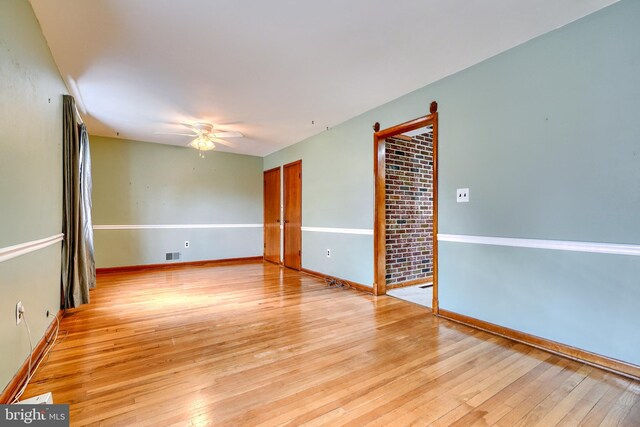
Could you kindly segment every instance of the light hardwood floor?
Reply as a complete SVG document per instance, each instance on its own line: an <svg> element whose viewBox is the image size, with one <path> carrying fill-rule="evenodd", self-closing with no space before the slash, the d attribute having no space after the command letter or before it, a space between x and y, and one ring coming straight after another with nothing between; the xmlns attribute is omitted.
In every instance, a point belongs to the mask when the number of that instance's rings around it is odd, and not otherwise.
<svg viewBox="0 0 640 427"><path fill-rule="evenodd" d="M387 296L377 298L354 290L327 288L321 280L267 263L188 267L100 275L90 304L66 313L58 342L26 391L25 397L52 390L56 403L70 403L72 425L162 426L167 425L398 425L497 425L501 426L606 425L640 425L640 383L477 330L433 317L428 309Z"/></svg>

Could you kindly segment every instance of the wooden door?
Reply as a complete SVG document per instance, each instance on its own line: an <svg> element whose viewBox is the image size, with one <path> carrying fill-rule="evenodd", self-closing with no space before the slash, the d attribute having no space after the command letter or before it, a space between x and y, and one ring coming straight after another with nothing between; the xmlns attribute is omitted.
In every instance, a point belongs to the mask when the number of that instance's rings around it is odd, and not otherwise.
<svg viewBox="0 0 640 427"><path fill-rule="evenodd" d="M301 160L284 165L284 266L297 270L301 270L301 235L302 213L302 184L301 180L302 164Z"/></svg>
<svg viewBox="0 0 640 427"><path fill-rule="evenodd" d="M264 259L271 262L280 263L280 242L281 238L280 225L280 168L278 167L264 172L264 185L263 189L264 211Z"/></svg>

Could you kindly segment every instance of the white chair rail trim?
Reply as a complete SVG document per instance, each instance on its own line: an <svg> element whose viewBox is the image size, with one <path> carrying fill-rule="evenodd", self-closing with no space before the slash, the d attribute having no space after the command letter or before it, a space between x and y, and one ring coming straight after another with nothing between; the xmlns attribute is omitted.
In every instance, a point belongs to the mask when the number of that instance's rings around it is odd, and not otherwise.
<svg viewBox="0 0 640 427"><path fill-rule="evenodd" d="M60 233L46 238L27 242L2 248L0 248L0 262L3 262L47 247L62 241L65 234Z"/></svg>
<svg viewBox="0 0 640 427"><path fill-rule="evenodd" d="M503 246L542 249L567 251L608 254L638 256L640 256L640 245L630 244L603 243L593 242L549 240L497 237L465 235L443 234L438 233L438 240L444 242L449 242L477 244Z"/></svg>
<svg viewBox="0 0 640 427"><path fill-rule="evenodd" d="M312 232L333 233L348 234L369 235L373 235L373 229L364 229L342 228L316 227L305 227L301 227L302 231Z"/></svg>
<svg viewBox="0 0 640 427"><path fill-rule="evenodd" d="M125 230L148 229L203 229L226 228L262 228L264 224L136 224L132 225L94 225L93 230Z"/></svg>

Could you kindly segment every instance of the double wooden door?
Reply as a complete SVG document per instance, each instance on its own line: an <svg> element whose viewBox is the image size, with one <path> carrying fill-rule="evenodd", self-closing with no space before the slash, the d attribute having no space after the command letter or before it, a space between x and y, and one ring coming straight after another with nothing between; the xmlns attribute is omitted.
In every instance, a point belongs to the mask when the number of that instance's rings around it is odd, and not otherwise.
<svg viewBox="0 0 640 427"><path fill-rule="evenodd" d="M302 185L301 181L302 165L301 160L283 166L283 195L284 199L282 217L280 217L280 197L281 193L280 186L280 168L275 168L264 172L264 260L276 263L280 262L281 223L284 236L283 246L284 252L283 260L284 266L297 270L301 270L301 235L302 213L301 207L302 201Z"/></svg>

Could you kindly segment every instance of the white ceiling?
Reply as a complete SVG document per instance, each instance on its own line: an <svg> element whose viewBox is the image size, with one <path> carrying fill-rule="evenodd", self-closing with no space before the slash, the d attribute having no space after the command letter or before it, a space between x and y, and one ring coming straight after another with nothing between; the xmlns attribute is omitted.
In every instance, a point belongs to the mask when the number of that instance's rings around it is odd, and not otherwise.
<svg viewBox="0 0 640 427"><path fill-rule="evenodd" d="M63 78L78 102L91 134L139 140L187 146L189 137L162 135L157 132L185 132L177 122L209 120L224 130L240 130L246 137L230 140L237 143L235 150L220 146L220 150L263 156L313 135L368 110L602 8L617 0L280 0L30 0Z"/></svg>

